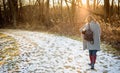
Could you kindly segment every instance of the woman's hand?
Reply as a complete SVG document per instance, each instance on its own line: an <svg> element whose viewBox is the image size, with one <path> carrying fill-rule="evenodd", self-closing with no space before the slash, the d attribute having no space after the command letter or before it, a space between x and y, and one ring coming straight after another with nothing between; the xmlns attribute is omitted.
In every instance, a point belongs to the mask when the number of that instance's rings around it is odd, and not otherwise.
<svg viewBox="0 0 120 73"><path fill-rule="evenodd" d="M84 28L82 31L82 34L85 34L86 30Z"/></svg>

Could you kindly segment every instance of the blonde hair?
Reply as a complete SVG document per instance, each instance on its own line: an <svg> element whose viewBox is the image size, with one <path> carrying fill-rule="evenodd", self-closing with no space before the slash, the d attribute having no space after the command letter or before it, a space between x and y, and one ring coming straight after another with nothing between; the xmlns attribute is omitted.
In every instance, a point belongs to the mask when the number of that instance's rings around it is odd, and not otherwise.
<svg viewBox="0 0 120 73"><path fill-rule="evenodd" d="M90 15L86 17L85 22L88 22L95 21L95 18L91 15Z"/></svg>

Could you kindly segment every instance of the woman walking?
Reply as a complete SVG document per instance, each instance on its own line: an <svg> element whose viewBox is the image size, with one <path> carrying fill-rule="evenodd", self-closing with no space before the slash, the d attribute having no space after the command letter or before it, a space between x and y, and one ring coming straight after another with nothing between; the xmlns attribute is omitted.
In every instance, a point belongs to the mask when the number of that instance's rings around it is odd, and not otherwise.
<svg viewBox="0 0 120 73"><path fill-rule="evenodd" d="M97 54L96 55L97 51L101 50L100 49L100 27L98 23L96 22L92 16L89 16L86 18L87 22L80 30L81 34L82 32L83 44L83 48L84 50L87 49L89 50L89 54L90 62L92 63L88 64L91 66L91 69L94 69L94 65L95 65ZM92 41L87 40L86 38L87 38L91 37L91 36L86 37L86 33L88 32L88 28L90 32L91 30L92 32L92 36L93 37Z"/></svg>

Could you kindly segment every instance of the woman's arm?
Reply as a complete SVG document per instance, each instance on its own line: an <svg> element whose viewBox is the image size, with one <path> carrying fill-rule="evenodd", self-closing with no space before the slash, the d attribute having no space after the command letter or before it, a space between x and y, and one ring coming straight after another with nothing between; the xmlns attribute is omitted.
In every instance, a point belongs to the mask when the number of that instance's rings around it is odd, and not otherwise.
<svg viewBox="0 0 120 73"><path fill-rule="evenodd" d="M79 31L82 33L85 28L87 24L86 24L80 28Z"/></svg>
<svg viewBox="0 0 120 73"><path fill-rule="evenodd" d="M101 28L99 23L97 21L98 29L97 27L99 34L100 37L101 35Z"/></svg>

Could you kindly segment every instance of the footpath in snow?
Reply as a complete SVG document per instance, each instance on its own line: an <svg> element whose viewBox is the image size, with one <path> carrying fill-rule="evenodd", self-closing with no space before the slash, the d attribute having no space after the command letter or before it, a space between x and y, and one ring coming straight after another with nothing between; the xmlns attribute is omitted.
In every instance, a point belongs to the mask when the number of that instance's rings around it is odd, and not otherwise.
<svg viewBox="0 0 120 73"><path fill-rule="evenodd" d="M14 38L15 38L18 43L20 54L17 58L17 60L18 60L13 68L11 66L11 69L8 69L7 65L4 65L0 67L0 73L120 73L120 59L117 59L117 57L102 51L102 50L97 53L98 57L97 56L97 61L95 67L96 70L89 70L90 68L89 64L88 66L89 60L88 53L87 49L85 52L82 48L82 42L80 41L75 40L62 36L58 36L51 34L38 32L34 32L17 30L0 30L0 32L1 32L8 35L13 37Z"/></svg>

